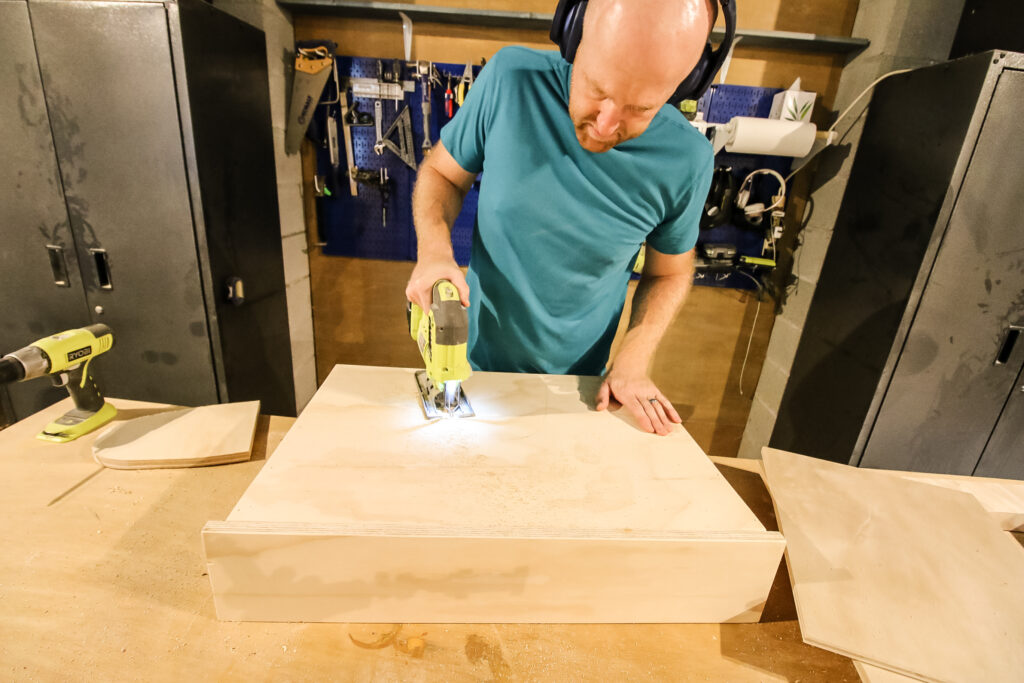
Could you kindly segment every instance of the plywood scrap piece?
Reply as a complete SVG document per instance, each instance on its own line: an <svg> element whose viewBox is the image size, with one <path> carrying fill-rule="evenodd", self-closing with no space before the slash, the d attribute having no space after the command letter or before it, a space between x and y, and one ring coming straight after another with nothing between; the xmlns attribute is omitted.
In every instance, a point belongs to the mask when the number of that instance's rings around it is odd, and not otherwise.
<svg viewBox="0 0 1024 683"><path fill-rule="evenodd" d="M476 372L462 385L477 412L475 418L427 421L423 418L413 369L337 366L225 522L210 522L203 536L219 617L236 620L399 622L658 622L757 621L776 573L785 541L762 525L684 429L663 438L640 431L621 415L592 409L599 378Z"/></svg>
<svg viewBox="0 0 1024 683"><path fill-rule="evenodd" d="M250 401L171 410L116 423L96 439L93 445L93 457L101 464L112 469L144 469L193 467L241 462L250 459L260 401Z"/></svg>
<svg viewBox="0 0 1024 683"><path fill-rule="evenodd" d="M971 494L1004 531L1024 531L1024 481L979 477L910 472L899 471L890 473L907 479L943 487Z"/></svg>
<svg viewBox="0 0 1024 683"><path fill-rule="evenodd" d="M787 560L804 641L900 674L934 681L1019 681L1024 668L1024 593L1019 589L1024 573L1024 553L970 494L896 477L887 472L860 469L766 448L762 452L767 485L774 500L780 529L787 541Z"/></svg>

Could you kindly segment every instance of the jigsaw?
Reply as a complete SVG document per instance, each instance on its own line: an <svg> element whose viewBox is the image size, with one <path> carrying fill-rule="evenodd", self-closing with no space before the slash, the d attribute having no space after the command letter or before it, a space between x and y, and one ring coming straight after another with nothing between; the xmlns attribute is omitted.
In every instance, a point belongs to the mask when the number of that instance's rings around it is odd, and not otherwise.
<svg viewBox="0 0 1024 683"><path fill-rule="evenodd" d="M475 414L462 389L462 381L468 378L472 373L467 356L468 328L468 314L462 305L457 288L449 280L439 280L433 285L430 311L425 311L419 306L410 302L406 308L411 337L417 342L426 369L415 374L426 417L430 419L445 417L471 417Z"/></svg>

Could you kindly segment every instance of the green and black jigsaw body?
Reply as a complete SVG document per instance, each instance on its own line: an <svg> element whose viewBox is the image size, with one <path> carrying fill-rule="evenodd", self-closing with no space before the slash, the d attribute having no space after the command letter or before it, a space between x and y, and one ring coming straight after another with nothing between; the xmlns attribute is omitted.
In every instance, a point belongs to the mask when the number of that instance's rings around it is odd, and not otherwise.
<svg viewBox="0 0 1024 683"><path fill-rule="evenodd" d="M433 285L431 309L427 313L416 304L410 303L407 310L411 336L416 341L425 364L426 369L415 374L426 416L430 419L441 417L472 417L474 413L461 387L461 382L470 376L472 371L467 356L468 332L468 315L461 302L457 288L448 280L440 280Z"/></svg>

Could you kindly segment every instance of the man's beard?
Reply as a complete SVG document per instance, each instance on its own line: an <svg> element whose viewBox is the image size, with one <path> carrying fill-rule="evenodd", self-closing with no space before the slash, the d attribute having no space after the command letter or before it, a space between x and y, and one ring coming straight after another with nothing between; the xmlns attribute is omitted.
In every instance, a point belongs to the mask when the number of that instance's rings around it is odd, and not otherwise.
<svg viewBox="0 0 1024 683"><path fill-rule="evenodd" d="M596 139L590 134L591 126L596 119L595 116L578 122L574 119L575 132L580 145L585 149L593 153L602 153L611 149L615 146L629 139L623 129L617 130L614 139L610 140Z"/></svg>

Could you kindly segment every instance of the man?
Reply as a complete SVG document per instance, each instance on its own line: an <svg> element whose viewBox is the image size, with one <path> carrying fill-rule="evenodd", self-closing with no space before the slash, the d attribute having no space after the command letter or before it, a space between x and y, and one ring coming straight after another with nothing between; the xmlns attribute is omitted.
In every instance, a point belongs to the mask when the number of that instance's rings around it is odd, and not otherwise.
<svg viewBox="0 0 1024 683"><path fill-rule="evenodd" d="M501 49L483 70L459 112L441 132L441 140L421 167L412 202L419 257L405 294L425 309L430 304L432 284L442 277L455 283L470 314L469 361L480 370L598 375L604 370L640 245L647 244L643 273L635 294L628 330L597 395L597 410L604 410L613 398L630 410L641 429L663 435L682 419L648 375L654 351L691 285L698 221L714 167L711 146L667 101L697 62L711 28L713 10L709 0L590 0L584 19L582 38L572 65L557 54L516 47ZM467 282L454 259L449 234L467 191L482 170L477 220Z"/></svg>

